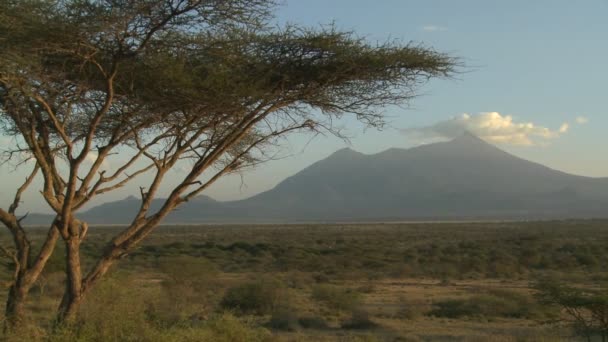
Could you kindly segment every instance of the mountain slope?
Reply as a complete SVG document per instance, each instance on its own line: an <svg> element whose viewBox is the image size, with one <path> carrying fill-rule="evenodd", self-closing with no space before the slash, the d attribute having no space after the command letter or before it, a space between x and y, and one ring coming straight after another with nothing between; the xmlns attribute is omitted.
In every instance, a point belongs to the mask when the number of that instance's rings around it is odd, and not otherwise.
<svg viewBox="0 0 608 342"><path fill-rule="evenodd" d="M511 155L468 133L451 141L426 145L410 149L390 149L374 155L365 155L349 149L343 149L287 178L273 189L241 201L218 202L204 196L186 204L168 218L165 222L267 222L320 221L395 220L428 219L520 219L608 217L608 179L591 178L571 175ZM129 198L121 201L104 204L81 214L84 219L97 223L123 223L133 216L139 204L139 199Z"/></svg>
<svg viewBox="0 0 608 342"><path fill-rule="evenodd" d="M469 134L465 134L455 140L408 149L391 149L375 155L364 155L347 149L339 151L328 158L312 165L284 181L272 190L240 202L242 208L255 208L250 216L263 218L279 216L284 219L315 220L446 218L519 218L574 217L601 216L608 201L608 180L575 176L550 169L544 166L515 157Z"/></svg>

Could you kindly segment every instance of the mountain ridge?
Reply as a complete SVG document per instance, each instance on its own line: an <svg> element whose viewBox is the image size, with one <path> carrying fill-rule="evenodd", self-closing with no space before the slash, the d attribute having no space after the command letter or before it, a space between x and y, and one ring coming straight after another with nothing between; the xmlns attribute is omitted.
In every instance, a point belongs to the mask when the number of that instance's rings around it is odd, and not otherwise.
<svg viewBox="0 0 608 342"><path fill-rule="evenodd" d="M364 221L371 220L380 221L426 219L468 219L473 218L496 219L530 219L591 218L608 217L604 208L608 208L608 178L595 178L569 174L510 154L467 132L450 141L418 146L410 149L391 148L375 154L367 155L348 148L341 149L286 178L271 189L242 200L221 202L206 196L197 197L167 217L166 223L245 222L313 222ZM93 223L127 223L136 212L140 200L131 195L124 200L106 203L79 214L83 219ZM162 199L156 199L151 209L159 207Z"/></svg>

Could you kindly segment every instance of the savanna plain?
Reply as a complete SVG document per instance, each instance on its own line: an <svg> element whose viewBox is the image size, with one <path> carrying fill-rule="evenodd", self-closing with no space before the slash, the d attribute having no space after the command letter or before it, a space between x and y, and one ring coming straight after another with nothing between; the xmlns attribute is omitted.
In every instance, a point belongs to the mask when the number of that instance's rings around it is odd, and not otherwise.
<svg viewBox="0 0 608 342"><path fill-rule="evenodd" d="M138 249L123 260L84 303L75 330L52 329L52 319L64 289L63 250L57 249L31 295L27 330L17 335L4 334L3 339L12 341L394 341L605 341L608 306L603 286L608 280L608 222L596 220L580 221L358 224L164 226L159 229ZM88 267L102 251L105 243L120 227L98 227L90 228L83 266ZM4 258L1 278L10 280L10 260ZM35 229L34 240L42 238L46 231ZM9 235L2 234L2 243L8 243Z"/></svg>

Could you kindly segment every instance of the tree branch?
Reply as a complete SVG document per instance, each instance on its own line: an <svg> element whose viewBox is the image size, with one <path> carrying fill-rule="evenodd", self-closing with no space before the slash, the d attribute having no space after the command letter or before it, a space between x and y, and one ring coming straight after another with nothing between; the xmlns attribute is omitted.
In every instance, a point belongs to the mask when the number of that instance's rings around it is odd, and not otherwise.
<svg viewBox="0 0 608 342"><path fill-rule="evenodd" d="M14 214L20 203L21 197L23 193L31 184L39 170L39 165L37 162L34 167L34 168L30 174L26 179L24 183L20 186L16 192L13 203L10 205L9 210L8 209L9 214Z"/></svg>

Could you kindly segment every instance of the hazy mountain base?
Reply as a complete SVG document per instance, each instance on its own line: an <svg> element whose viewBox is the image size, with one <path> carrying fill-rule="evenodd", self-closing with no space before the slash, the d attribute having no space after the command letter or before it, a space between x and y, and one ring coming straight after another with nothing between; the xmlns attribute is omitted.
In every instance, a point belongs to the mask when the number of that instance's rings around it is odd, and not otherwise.
<svg viewBox="0 0 608 342"><path fill-rule="evenodd" d="M604 266L608 263L608 223L603 221L565 221L558 222L370 225L244 226L163 227L141 248L124 261L85 303L79 324L73 329L52 334L48 327L63 290L62 251L58 249L45 275L32 294L30 335L11 336L12 340L91 341L470 341L543 341L572 340L573 333L567 326L544 324L560 317L559 309L537 303L529 285L536 277L549 274L573 284L601 284L608 279ZM92 227L89 234L85 263L90 263L103 246L103 242L116 228Z"/></svg>
<svg viewBox="0 0 608 342"><path fill-rule="evenodd" d="M186 223L220 222L224 223L313 222L397 221L410 220L562 219L569 218L608 218L608 179L570 175L511 155L469 134L464 135L451 141L426 145L406 150L392 149L373 155L365 155L349 149L341 150L286 179L271 190L241 201L219 202L203 195L185 204L167 218L165 222ZM139 198L130 197L125 200L107 203L78 214L86 221L100 224L129 223L140 206ZM25 223L32 224L50 223L51 218L43 215L30 215ZM160 207L163 199L156 199L151 209Z"/></svg>

